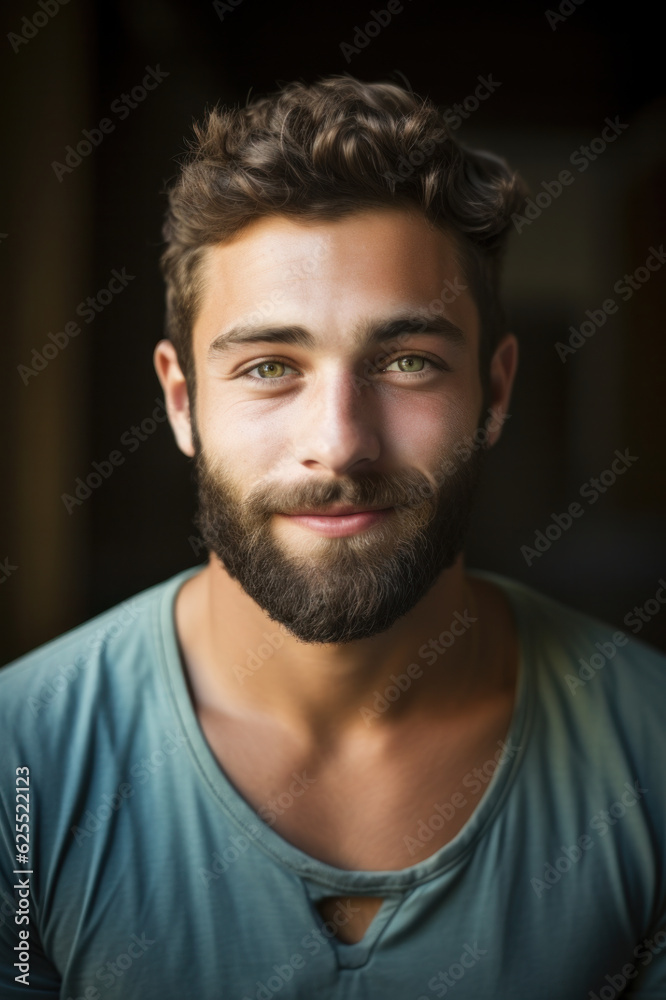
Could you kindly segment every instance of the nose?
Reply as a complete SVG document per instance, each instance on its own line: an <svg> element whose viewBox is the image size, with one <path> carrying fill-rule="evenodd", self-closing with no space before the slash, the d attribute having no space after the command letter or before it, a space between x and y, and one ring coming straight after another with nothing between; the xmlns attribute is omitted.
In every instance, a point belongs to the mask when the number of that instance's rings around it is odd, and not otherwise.
<svg viewBox="0 0 666 1000"><path fill-rule="evenodd" d="M293 439L292 450L298 461L309 469L343 475L377 461L381 453L381 442L377 408L373 394L364 391L363 382L353 371L336 369L317 380L301 398L302 410L296 423L297 429Z"/></svg>

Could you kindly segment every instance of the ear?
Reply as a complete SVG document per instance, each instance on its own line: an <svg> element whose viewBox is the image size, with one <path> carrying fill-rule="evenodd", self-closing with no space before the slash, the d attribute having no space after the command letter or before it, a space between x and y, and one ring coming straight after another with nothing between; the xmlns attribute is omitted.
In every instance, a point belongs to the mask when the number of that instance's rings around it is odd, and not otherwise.
<svg viewBox="0 0 666 1000"><path fill-rule="evenodd" d="M195 452L193 444L189 398L185 379L179 364L173 343L167 339L162 339L156 346L153 357L156 372L163 389L168 417L178 446L185 455L193 457Z"/></svg>
<svg viewBox="0 0 666 1000"><path fill-rule="evenodd" d="M490 395L489 402L491 413L486 422L486 428L488 433L487 442L487 447L492 447L500 437L502 425L510 415L508 411L510 402L512 389L517 369L519 352L517 339L513 333L506 333L499 343L492 357L490 368Z"/></svg>

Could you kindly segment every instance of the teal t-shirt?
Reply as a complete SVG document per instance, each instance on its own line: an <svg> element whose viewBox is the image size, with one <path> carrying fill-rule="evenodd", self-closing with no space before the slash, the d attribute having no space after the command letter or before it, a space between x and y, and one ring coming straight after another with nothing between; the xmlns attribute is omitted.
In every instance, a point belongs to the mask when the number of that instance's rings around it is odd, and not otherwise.
<svg viewBox="0 0 666 1000"><path fill-rule="evenodd" d="M457 796L436 801L413 835L420 843L412 864L396 871L348 871L323 863L284 840L239 794L217 762L201 730L190 699L174 630L173 605L178 588L199 566L143 592L0 670L0 997L104 1000L425 1000L452 995L457 1000L568 1000L666 997L666 862L665 795L666 657L632 637L499 575L474 571L503 587L517 616L521 653L516 700L509 731L493 760L463 778ZM318 913L315 903L324 896L377 896L385 899L361 941L345 945ZM450 842L428 858L427 838L469 797L476 802L473 814ZM310 779L294 773L293 795Z"/></svg>

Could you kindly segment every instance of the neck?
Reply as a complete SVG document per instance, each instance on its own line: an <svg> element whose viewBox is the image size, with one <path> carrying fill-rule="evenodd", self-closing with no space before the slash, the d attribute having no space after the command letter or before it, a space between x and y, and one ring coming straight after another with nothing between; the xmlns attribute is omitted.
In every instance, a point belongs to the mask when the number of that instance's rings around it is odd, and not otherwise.
<svg viewBox="0 0 666 1000"><path fill-rule="evenodd" d="M419 603L382 634L340 645L303 643L271 620L228 574L217 558L212 556L207 567L183 585L176 600L176 625L197 710L221 715L268 717L308 742L325 743L342 734L368 733L370 726L377 734L436 711L438 719L459 718L490 696L497 685L505 682L498 671L497 657L490 655L490 638L497 638L498 610L486 602L482 586L464 573L462 554L451 568L445 571Z"/></svg>

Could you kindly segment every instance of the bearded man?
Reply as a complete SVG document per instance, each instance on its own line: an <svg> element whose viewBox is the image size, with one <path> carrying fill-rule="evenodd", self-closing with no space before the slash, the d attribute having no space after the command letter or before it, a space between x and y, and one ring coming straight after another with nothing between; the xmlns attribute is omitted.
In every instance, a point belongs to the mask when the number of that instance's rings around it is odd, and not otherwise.
<svg viewBox="0 0 666 1000"><path fill-rule="evenodd" d="M392 84L366 84L342 75L308 86L297 82L239 109L213 109L196 128L192 149L170 191L162 262L167 286L167 334L153 358L177 445L195 463L199 500L198 527L210 558L22 658L1 673L3 758L0 961L2 996L269 1000L272 996L420 1000L436 996L569 1000L573 997L666 996L665 812L660 761L666 700L665 659L647 645L496 573L466 570L463 549L484 459L503 431L517 367L518 339L507 331L500 300L500 271L512 215L524 203L523 183L500 157L460 146L436 106Z"/></svg>

